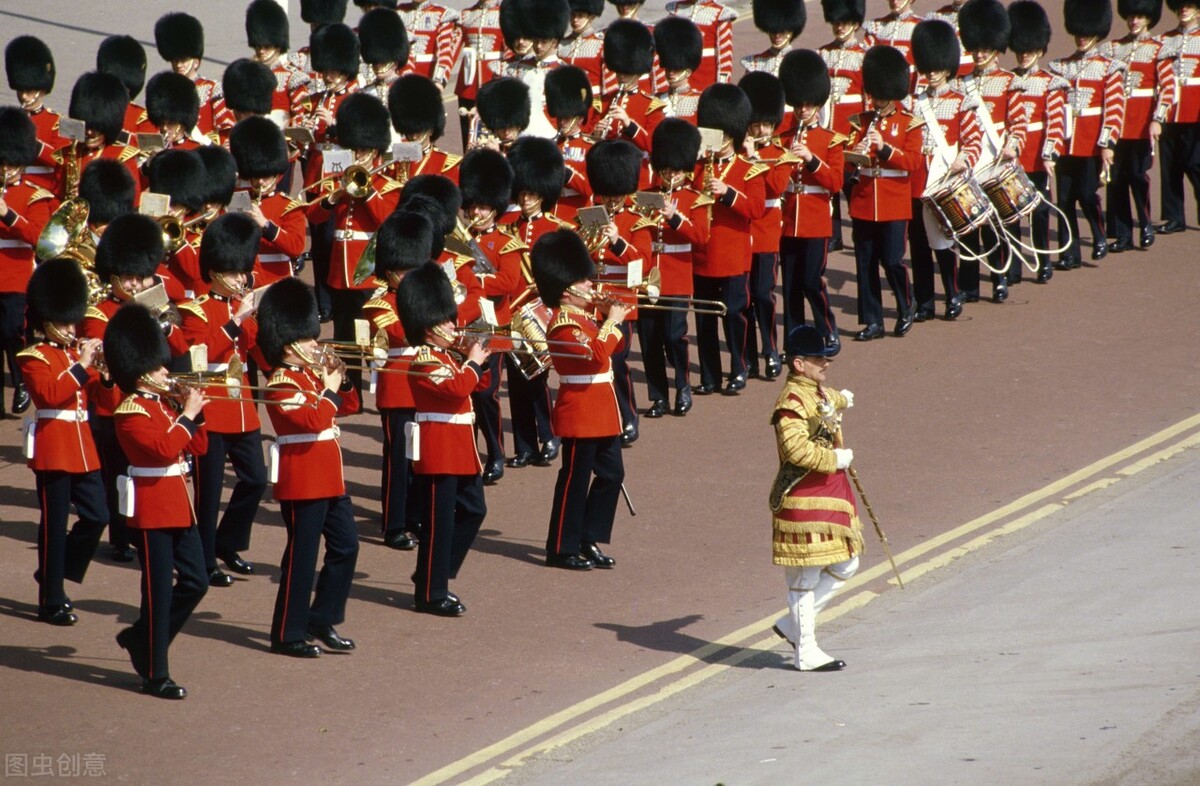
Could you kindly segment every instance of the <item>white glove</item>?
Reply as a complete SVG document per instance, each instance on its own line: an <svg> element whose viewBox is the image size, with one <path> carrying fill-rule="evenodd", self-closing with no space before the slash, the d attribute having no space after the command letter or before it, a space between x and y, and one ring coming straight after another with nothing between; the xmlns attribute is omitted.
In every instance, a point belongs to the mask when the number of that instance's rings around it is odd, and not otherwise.
<svg viewBox="0 0 1200 786"><path fill-rule="evenodd" d="M848 409L854 407L854 394L850 391L846 389L842 389L840 393L846 400L846 408Z"/></svg>
<svg viewBox="0 0 1200 786"><path fill-rule="evenodd" d="M836 457L836 469L840 470L847 469L851 464L853 460L853 450L849 449L840 448L834 450Z"/></svg>

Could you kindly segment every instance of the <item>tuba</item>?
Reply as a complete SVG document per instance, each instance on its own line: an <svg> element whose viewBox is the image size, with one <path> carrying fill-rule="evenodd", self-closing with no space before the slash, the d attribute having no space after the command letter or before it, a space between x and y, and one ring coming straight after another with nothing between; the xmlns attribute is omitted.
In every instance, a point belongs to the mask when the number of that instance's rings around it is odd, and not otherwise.
<svg viewBox="0 0 1200 786"><path fill-rule="evenodd" d="M91 207L86 200L77 197L65 201L54 213L39 236L35 253L38 261L42 262L57 258L67 258L76 262L83 272L88 284L88 303L92 306L108 297L110 287L101 283L94 271L96 250L96 244L87 222Z"/></svg>

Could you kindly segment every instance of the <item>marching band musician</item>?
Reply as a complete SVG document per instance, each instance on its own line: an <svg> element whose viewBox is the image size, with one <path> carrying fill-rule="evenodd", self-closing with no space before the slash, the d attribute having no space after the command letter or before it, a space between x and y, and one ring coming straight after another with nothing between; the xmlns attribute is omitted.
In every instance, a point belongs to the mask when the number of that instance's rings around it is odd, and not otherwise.
<svg viewBox="0 0 1200 786"><path fill-rule="evenodd" d="M558 49L558 59L564 64L575 66L583 70L586 75L592 92L598 94L601 89L603 74L603 48L604 32L594 29L594 23L603 13L605 0L569 0L570 10L570 19L568 32L561 42Z"/></svg>
<svg viewBox="0 0 1200 786"><path fill-rule="evenodd" d="M87 226L93 240L98 241L112 221L118 217L134 211L137 194L134 180L128 168L117 161L109 159L99 159L87 167L80 177L79 197L88 203Z"/></svg>
<svg viewBox="0 0 1200 786"><path fill-rule="evenodd" d="M908 69L904 54L894 47L872 46L863 60L863 89L873 108L852 119L853 134L847 149L870 157L870 165L858 168L852 182L849 204L856 261L859 319L866 327L855 334L855 340L864 341L884 336L879 268L883 268L897 303L898 319L893 335L904 336L911 327L914 309L912 287L903 260L906 223L913 218L912 177L924 167L922 121L905 111L899 104L908 96Z"/></svg>
<svg viewBox="0 0 1200 786"><path fill-rule="evenodd" d="M466 141L471 120L470 110L474 107L478 89L495 75L489 64L502 60L505 53L504 37L500 28L500 0L479 0L472 5L462 10L459 17L459 34L463 42L462 56L455 89L460 116L462 139Z"/></svg>
<svg viewBox="0 0 1200 786"><path fill-rule="evenodd" d="M134 135L138 133L154 133L155 129L150 123L145 107L135 102L145 86L147 70L147 61L144 47L135 39L127 34L106 37L98 47L96 59L96 70L117 77L127 89L130 100L123 123L126 144L132 144Z"/></svg>
<svg viewBox="0 0 1200 786"><path fill-rule="evenodd" d="M573 221L579 209L590 203L592 194L586 171L585 159L595 140L582 132L593 106L593 91L586 74L582 69L572 65L563 65L547 74L545 86L546 109L558 128L557 144L562 153L566 170L566 181L555 208L556 215L565 221Z"/></svg>
<svg viewBox="0 0 1200 786"><path fill-rule="evenodd" d="M171 679L168 657L169 646L207 592L203 553L187 488L185 454L202 455L207 447L207 432L203 425L203 412L207 400L198 388L173 389L166 367L170 356L165 338L154 316L143 306L127 303L113 317L105 334L104 355L111 377L126 396L115 412L116 432L122 452L129 458L126 476L128 525L134 534L141 571L141 606L139 619L116 635L117 644L128 653L135 672L142 677L141 691L158 698L177 700L185 698L187 691Z"/></svg>
<svg viewBox="0 0 1200 786"><path fill-rule="evenodd" d="M496 77L479 89L475 108L476 116L464 145L465 151L482 146L506 153L529 126L532 110L529 87L522 81L513 77Z"/></svg>
<svg viewBox="0 0 1200 786"><path fill-rule="evenodd" d="M348 0L300 0L300 12L302 21L309 25L310 37L308 46L303 46L289 56L289 61L296 67L308 75L311 80L321 81L321 74L313 64L312 41L312 34L325 25L344 24ZM309 90L315 93L318 85L310 85ZM358 67L354 69L357 74Z"/></svg>
<svg viewBox="0 0 1200 786"><path fill-rule="evenodd" d="M1177 27L1163 34L1158 65L1159 80L1162 87L1153 118L1164 125L1161 136L1162 158L1160 181L1163 223L1156 230L1163 235L1181 232L1187 228L1184 211L1183 175L1187 177L1195 195L1200 195L1200 138L1196 135L1200 122L1200 80L1195 75L1200 72L1200 46L1195 42L1200 33L1200 3L1193 0L1172 0L1166 4L1178 18Z"/></svg>
<svg viewBox="0 0 1200 786"><path fill-rule="evenodd" d="M961 49L959 62L956 71L952 73L952 78L958 78L965 77L975 68L976 64L970 56L970 50L961 39L961 23L960 14L967 0L951 0L953 1L925 15L925 20L939 20L947 22L960 36Z"/></svg>
<svg viewBox="0 0 1200 786"><path fill-rule="evenodd" d="M644 25L633 20L617 19L606 28L603 50L605 67L615 75L616 86L601 96L600 104L585 132L599 138L624 138L630 141L648 153L654 128L665 115L666 104L641 90L640 79L653 71L655 50L653 33Z"/></svg>
<svg viewBox="0 0 1200 786"><path fill-rule="evenodd" d="M670 0L664 8L669 15L687 17L702 31L704 44L702 65L692 74L691 83L698 89L703 90L715 83L728 83L733 73L733 26L738 17L738 13L718 0Z"/></svg>
<svg viewBox="0 0 1200 786"><path fill-rule="evenodd" d="M14 107L0 107L0 348L7 363L13 389L12 414L22 414L32 403L16 357L24 345L25 293L35 265L35 246L43 229L57 206L53 193L25 178L25 170L34 165L43 146L39 141L36 127L27 111ZM3 380L0 376L0 408L3 407Z"/></svg>
<svg viewBox="0 0 1200 786"><path fill-rule="evenodd" d="M192 83L198 99L198 117L195 127L199 135L206 136L213 142L219 141L216 132L230 122L224 115L220 91L216 82L203 76L199 73L203 60L205 47L203 26L197 18L183 12L170 12L157 19L154 28L155 43L159 55L169 63L174 73L184 76Z"/></svg>
<svg viewBox="0 0 1200 786"><path fill-rule="evenodd" d="M1109 244L1109 253L1120 253L1133 248L1133 212L1135 208L1140 233L1139 248L1147 248L1154 243L1154 230L1151 222L1150 173L1163 124L1152 117L1162 88L1158 82L1158 65L1162 43L1149 32L1160 20L1163 0L1118 0L1117 7L1130 32L1125 36L1102 45L1105 55L1125 65L1125 110L1105 198L1108 235L1115 240Z"/></svg>
<svg viewBox="0 0 1200 786"><path fill-rule="evenodd" d="M616 21L624 20L642 22L637 16L644 3L643 0L606 0L614 5L618 19L610 21L609 27ZM653 94L659 90L664 81L655 55L650 72L640 75L639 82L639 89L648 94ZM615 89L617 82L617 77L604 62L604 56L602 50L601 77L600 89L596 91L596 95L602 95ZM652 33L654 27L654 23L643 23ZM607 35L607 27L603 32Z"/></svg>
<svg viewBox="0 0 1200 786"><path fill-rule="evenodd" d="M411 379L406 373L417 350L408 342L397 304L397 288L408 273L430 261L442 245L430 218L418 212L400 209L388 216L376 234L375 276L383 285L363 307L363 313L376 332L381 332L387 337L387 361L377 375L375 397L382 428L381 527L386 547L401 550L415 550L421 521L420 501L414 493L410 461L407 457L405 435L416 415Z"/></svg>
<svg viewBox="0 0 1200 786"><path fill-rule="evenodd" d="M740 61L745 72L765 71L777 76L782 59L792 50L794 42L802 33L806 25L807 15L804 3L795 3L787 0L753 0L752 5L753 22L756 28L767 36L769 47L759 54L745 56Z"/></svg>
<svg viewBox="0 0 1200 786"><path fill-rule="evenodd" d="M283 128L290 125L299 103L305 94L311 77L289 59L290 29L287 10L275 0L253 0L246 8L245 29L248 45L253 51L254 60L270 69L275 81L270 112L272 119ZM226 87L226 99L228 102L228 91Z"/></svg>
<svg viewBox="0 0 1200 786"><path fill-rule="evenodd" d="M170 71L163 71L150 78L146 88L147 118L153 130L162 136L165 149L193 150L202 145L210 144L211 140L197 132L197 124L200 114L200 105L193 83L186 77Z"/></svg>
<svg viewBox="0 0 1200 786"><path fill-rule="evenodd" d="M141 175L136 149L120 141L123 135L123 124L128 104L128 92L117 77L96 72L89 72L81 75L73 87L68 112L68 117L85 122L85 136L82 142L68 142L53 154L58 170L57 192L65 199L77 195L67 190L78 191L78 182L69 183L64 163L73 156L76 178L94 161L102 159L115 160L127 167L140 191Z"/></svg>
<svg viewBox="0 0 1200 786"><path fill-rule="evenodd" d="M908 332L912 322L923 322L933 318L935 313L934 261L940 274L945 300L945 319L954 321L961 313L963 300L978 300L978 288L960 298L958 260L953 239L944 231L922 199L973 169L981 154L982 140L976 109L979 98L965 96L950 81L958 66L961 45L951 24L941 20L924 20L915 27L912 39L912 53L918 77L918 89L912 99L912 114L921 122L923 166L911 175L912 218L908 226L915 312L906 319L902 316L894 332L898 336ZM980 243L974 250L987 247Z"/></svg>
<svg viewBox="0 0 1200 786"><path fill-rule="evenodd" d="M208 348L208 372L225 372L228 383L204 389L211 400L206 410L209 449L196 460L194 481L195 509L210 586L229 587L234 580L218 567L218 558L234 573L252 575L255 567L239 554L249 548L252 526L268 481L263 457L261 427L256 406L242 399L236 385L250 385L246 372L231 377L232 364L243 369L256 345L257 331L252 272L262 233L254 219L238 212L218 217L204 231L199 254L201 274L211 287L209 293L180 306L183 333L191 346L204 345ZM237 479L222 515L220 508L227 459Z"/></svg>
<svg viewBox="0 0 1200 786"><path fill-rule="evenodd" d="M735 85L717 84L705 89L700 101L698 119L700 127L720 130L723 136L721 149L703 151L704 161L697 165L695 178L702 182L702 190L716 200L711 209L709 240L702 248L694 251L694 283L696 295L700 299L721 301L728 311L722 319L726 344L730 354L730 373L721 393L737 396L746 384L745 345L748 326L745 311L748 304L748 274L751 268L752 224L765 213L765 176L769 170L768 165L754 162L737 152L743 148L752 112L749 98ZM695 392L703 396L715 392L721 384L720 344L717 333L717 317L712 314L697 314L695 318L701 381Z"/></svg>
<svg viewBox="0 0 1200 786"><path fill-rule="evenodd" d="M33 123L39 145L34 160L25 167L24 177L34 185L53 192L56 174L52 154L66 142L58 132L60 115L46 107L45 99L53 90L56 79L56 68L52 53L44 42L34 36L16 36L5 47L5 64L8 86L16 94L19 105L28 115Z"/></svg>
<svg viewBox="0 0 1200 786"><path fill-rule="evenodd" d="M481 468L474 438L474 415L471 394L487 385L485 366L491 351L473 340L464 350L455 333L457 310L449 281L436 264L428 263L406 274L397 289L397 306L406 337L417 348L409 368L419 374L411 382L415 411L410 454L413 460L414 486L424 512L414 578L415 610L449 618L463 615L467 609L448 587L449 580L456 577L487 513L480 473Z"/></svg>
<svg viewBox="0 0 1200 786"><path fill-rule="evenodd" d="M1006 9L1010 19L1009 49L1013 52L1016 61L1014 86L1017 100L1024 104L1026 139L1019 159L1022 167L1042 197L1030 218L1030 237L1035 248L1049 250L1050 191L1049 182L1053 172L1055 152L1063 146L1065 102L1067 83L1039 65L1038 61L1048 48L1051 32L1049 20L1043 8L1034 0L1017 0ZM1038 268L1035 281L1047 284L1054 272L1050 253L1037 252Z"/></svg>
<svg viewBox="0 0 1200 786"><path fill-rule="evenodd" d="M401 2L392 7L400 14L410 43L410 62L411 72L429 78L441 90L445 89L463 44L458 26L459 14L457 10L429 0L411 0L411 2Z"/></svg>
<svg viewBox="0 0 1200 786"><path fill-rule="evenodd" d="M824 109L823 125L847 140L851 134L850 116L863 112L865 108L862 87L862 64L867 48L856 36L862 28L865 16L865 0L822 0L823 18L831 27L833 40L818 49L827 66L831 81L828 107ZM832 193L832 234L828 242L829 251L841 251L844 247L841 222L843 192ZM844 195L848 198L848 190Z"/></svg>
<svg viewBox="0 0 1200 786"><path fill-rule="evenodd" d="M389 8L379 7L366 12L361 20L357 31L360 43L363 70L369 71L369 79L363 79L362 90L371 92L383 102L387 102L390 88L402 74L408 71L410 48L409 40L402 20L397 12Z"/></svg>
<svg viewBox="0 0 1200 786"><path fill-rule="evenodd" d="M231 200L237 185L238 178L236 161L225 147L214 145L200 148L195 151L202 161L205 170L203 205L200 218L197 223L198 234L202 234L213 219L223 213Z"/></svg>
<svg viewBox="0 0 1200 786"><path fill-rule="evenodd" d="M508 26L513 26L520 37L531 42L527 56L503 60L492 64L493 72L518 79L528 86L532 111L525 133L552 139L556 134L553 122L545 110L544 84L547 73L560 65L558 49L569 25L571 12L567 0L503 0L500 19Z"/></svg>
<svg viewBox="0 0 1200 786"><path fill-rule="evenodd" d="M393 83L386 98L393 130L406 142L419 142L422 148L422 159L417 162L396 162L391 176L404 180L424 174L440 175L454 182L458 180L458 168L463 156L437 148L435 144L444 135L446 120L445 107L440 91L429 79L415 74L406 74Z"/></svg>
<svg viewBox="0 0 1200 786"><path fill-rule="evenodd" d="M563 461L557 477L548 529L546 566L578 571L615 567L615 560L601 551L599 544L609 543L625 473L620 442L621 422L614 389L610 355L619 349L623 340L619 328L630 308L617 300L601 307L605 315L602 324L592 318L595 268L583 240L573 231L558 230L540 237L531 252L533 276L542 299L554 310L547 336L549 340L569 342L552 359L560 383L554 407L554 427L563 440Z"/></svg>
<svg viewBox="0 0 1200 786"><path fill-rule="evenodd" d="M170 196L169 215L180 222L182 235L177 242L177 248L169 248L162 267L176 286L167 285L167 292L174 303L208 292L208 287L200 272L198 253L200 234L196 221L204 207L207 194L205 181L206 173L204 162L195 150L173 149L157 153L147 164L149 191Z"/></svg>
<svg viewBox="0 0 1200 786"><path fill-rule="evenodd" d="M39 585L38 620L59 626L73 625L78 621L62 585L65 580L81 583L108 521L99 457L88 424L89 393L100 383L93 365L102 342L94 339L77 340L76 327L83 318L88 301L88 283L76 261L63 258L41 263L29 279L27 295L29 329L42 333L42 339L27 346L17 357L36 410L36 419L26 427L26 459L36 478L37 495L41 510L37 536L38 568L34 576ZM68 533L68 521L73 503L79 518Z"/></svg>
<svg viewBox="0 0 1200 786"><path fill-rule="evenodd" d="M277 78L270 68L259 61L241 57L228 65L223 73L221 82L224 104L230 115L231 124L220 132L223 145L228 145L228 137L233 125L248 117L255 116L270 117L278 126L285 118L275 109Z"/></svg>
<svg viewBox="0 0 1200 786"><path fill-rule="evenodd" d="M780 66L779 76L788 105L793 106L795 125L782 134L780 140L788 152L785 157L792 165L784 199L780 247L784 309L784 333L789 336L797 326L804 324L805 300L812 307L814 326L822 341L832 349L840 348L840 339L829 297L825 275L829 239L833 234L832 213L828 208L843 188L845 174L843 148L848 138L820 123L820 112L829 100L832 80L822 56L809 50L795 50L786 56Z"/></svg>
<svg viewBox="0 0 1200 786"><path fill-rule="evenodd" d="M318 77L309 83L309 93L299 104L298 122L309 127L318 143L335 142L343 148L351 147L339 138L335 126L338 111L345 100L360 89L357 77L360 65L360 48L357 35L345 24L328 24L317 28L310 36L309 56L312 68Z"/></svg>
<svg viewBox="0 0 1200 786"><path fill-rule="evenodd" d="M663 209L644 216L632 228L633 239L647 262L645 271L659 270L661 295L673 297L691 297L694 290L692 269L695 249L707 242L709 214L712 198L696 189L691 180L701 143L699 131L688 121L668 117L654 129L650 160L657 182L653 189L663 193L666 201ZM638 329L650 406L644 414L650 418L663 417L669 405L668 396L667 365L672 369L675 398L672 415L684 417L694 405L690 383L687 315L684 311L642 309L638 315Z"/></svg>
<svg viewBox="0 0 1200 786"><path fill-rule="evenodd" d="M923 19L912 11L914 0L886 0L890 12L884 16L862 23L865 36L864 45L869 47L878 45L891 47L900 51L909 65L914 63L912 53L912 36L917 25Z"/></svg>
<svg viewBox="0 0 1200 786"><path fill-rule="evenodd" d="M359 549L352 502L346 493L336 417L361 410L357 392L344 375L344 364L325 361L317 341L320 331L315 295L307 284L295 277L274 282L263 296L258 309L258 345L265 362L275 370L268 384L268 412L276 434L277 458L270 475L287 532L287 542L281 560L281 574L271 628L271 652L291 657L314 658L324 653L320 645L308 643L315 638L332 652L347 652L355 649L354 641L340 636L334 626L343 623ZM324 562L314 586L317 558L323 538Z"/></svg>
<svg viewBox="0 0 1200 786"><path fill-rule="evenodd" d="M695 122L699 101L700 92L690 83L690 76L700 67L703 45L702 34L695 24L683 17L667 17L658 23L653 30L656 53L665 83L655 98L666 105L664 111L667 116L676 117Z"/></svg>
<svg viewBox="0 0 1200 786"><path fill-rule="evenodd" d="M1108 36L1112 22L1112 0L1067 0L1064 6L1064 21L1067 31L1074 39L1076 50L1071 56L1051 60L1048 69L1068 83L1066 130L1063 149L1055 164L1057 202L1073 239L1070 248L1061 255L1056 267L1061 270L1075 269L1081 265L1080 242L1076 205L1082 210L1092 232L1092 259L1098 261L1108 254L1108 246L1098 190L1102 181L1109 180L1116 146L1124 120L1125 98L1123 65L1104 55L1098 45ZM1059 235L1064 236L1063 220L1060 216Z"/></svg>
<svg viewBox="0 0 1200 786"><path fill-rule="evenodd" d="M280 181L290 168L287 145L280 129L270 119L255 116L244 119L234 126L229 135L229 149L236 162L238 175L245 184L251 197L251 208L247 213L260 228L262 236L254 273L255 281L261 285L293 274L293 261L303 253L306 242L307 221L299 203L279 188Z"/></svg>

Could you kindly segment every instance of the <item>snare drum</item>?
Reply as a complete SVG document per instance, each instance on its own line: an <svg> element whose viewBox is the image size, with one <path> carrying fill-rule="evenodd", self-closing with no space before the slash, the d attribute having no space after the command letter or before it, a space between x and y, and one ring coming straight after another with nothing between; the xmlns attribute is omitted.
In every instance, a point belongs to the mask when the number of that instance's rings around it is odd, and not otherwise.
<svg viewBox="0 0 1200 786"><path fill-rule="evenodd" d="M1037 207L1040 195L1024 170L1012 162L1002 162L994 165L984 173L982 188L1004 224L1012 224L1029 214Z"/></svg>
<svg viewBox="0 0 1200 786"><path fill-rule="evenodd" d="M958 238L986 224L992 211L992 206L979 183L970 174L963 174L943 183L939 183L929 188L925 196L921 197L922 202L929 206L942 229L950 238Z"/></svg>
<svg viewBox="0 0 1200 786"><path fill-rule="evenodd" d="M540 298L535 298L520 308L513 318L511 331L527 340L514 342L512 353L520 371L526 379L531 380L546 372L551 363L547 338L547 332L552 312Z"/></svg>

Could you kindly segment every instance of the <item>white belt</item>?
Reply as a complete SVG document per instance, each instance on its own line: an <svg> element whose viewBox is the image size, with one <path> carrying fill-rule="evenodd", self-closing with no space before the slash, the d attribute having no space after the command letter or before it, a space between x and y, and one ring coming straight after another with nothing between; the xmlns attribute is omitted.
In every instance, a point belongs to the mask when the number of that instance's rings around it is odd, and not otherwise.
<svg viewBox="0 0 1200 786"><path fill-rule="evenodd" d="M1152 97L1156 94L1154 88L1135 88L1129 92L1129 97L1135 97L1139 98Z"/></svg>
<svg viewBox="0 0 1200 786"><path fill-rule="evenodd" d="M781 203L781 199L777 198L765 200L764 204L767 209L770 209L780 207Z"/></svg>
<svg viewBox="0 0 1200 786"><path fill-rule="evenodd" d="M1044 123L1039 121L1040 122L1028 123L1025 126L1026 132L1034 132L1043 130L1044 126Z"/></svg>
<svg viewBox="0 0 1200 786"><path fill-rule="evenodd" d="M410 59L416 62L423 63L432 62L434 59L434 54L421 54L411 55Z"/></svg>
<svg viewBox="0 0 1200 786"><path fill-rule="evenodd" d="M659 253L672 254L688 253L692 251L692 245L689 243L685 244L664 244L658 247Z"/></svg>
<svg viewBox="0 0 1200 786"><path fill-rule="evenodd" d="M209 363L207 366L207 372L224 372L228 370L229 364L227 363Z"/></svg>
<svg viewBox="0 0 1200 786"><path fill-rule="evenodd" d="M24 174L32 174L36 175L49 174L54 173L54 168L46 166L29 166L24 169Z"/></svg>
<svg viewBox="0 0 1200 786"><path fill-rule="evenodd" d="M87 410L61 409L39 409L36 413L37 419L41 419L80 422L87 422L89 418L89 414Z"/></svg>
<svg viewBox="0 0 1200 786"><path fill-rule="evenodd" d="M1179 83L1185 86L1192 86L1200 84L1200 77L1192 76L1194 77L1189 77L1178 80ZM33 168L27 168L25 172L32 172Z"/></svg>
<svg viewBox="0 0 1200 786"><path fill-rule="evenodd" d="M908 176L908 172L902 170L879 168L881 167L866 167L859 170L860 174L875 178L880 178L891 177L896 178Z"/></svg>
<svg viewBox="0 0 1200 786"><path fill-rule="evenodd" d="M711 57L716 55L716 49L712 47L703 48L701 53L702 57Z"/></svg>
<svg viewBox="0 0 1200 786"><path fill-rule="evenodd" d="M628 265L609 265L605 264L599 276L607 280L615 277L619 277L623 280L628 276Z"/></svg>
<svg viewBox="0 0 1200 786"><path fill-rule="evenodd" d="M143 467L129 466L127 476L132 477L158 478L182 476L185 470L185 465L177 463L166 467Z"/></svg>
<svg viewBox="0 0 1200 786"><path fill-rule="evenodd" d="M560 376L560 382L566 384L576 384L580 385L608 383L613 381L614 378L612 370L604 373L592 375L566 375Z"/></svg>
<svg viewBox="0 0 1200 786"><path fill-rule="evenodd" d="M434 413L419 413L415 415L416 422L427 422L444 423L460 425L470 425L475 423L475 416L474 412L458 414Z"/></svg>
<svg viewBox="0 0 1200 786"><path fill-rule="evenodd" d="M292 260L288 255L279 253L280 254L260 254L258 257L260 262L265 264L272 263L290 262Z"/></svg>
<svg viewBox="0 0 1200 786"><path fill-rule="evenodd" d="M10 239L0 239L0 248L34 248L31 244L20 240Z"/></svg>
<svg viewBox="0 0 1200 786"><path fill-rule="evenodd" d="M402 348L392 348L388 350L387 355L388 358L413 357L417 354L417 348L411 347L404 347Z"/></svg>
<svg viewBox="0 0 1200 786"><path fill-rule="evenodd" d="M482 54L478 57L484 61L496 61L502 59L504 53L501 51L489 51Z"/></svg>
<svg viewBox="0 0 1200 786"><path fill-rule="evenodd" d="M359 231L345 230L337 230L334 235L335 239L343 241L360 240L370 241L371 233Z"/></svg>
<svg viewBox="0 0 1200 786"><path fill-rule="evenodd" d="M560 196L580 196L581 194L579 191L571 188L563 188Z"/></svg>
<svg viewBox="0 0 1200 786"><path fill-rule="evenodd" d="M827 194L830 192L825 188L818 185L799 184L794 182L789 182L787 189L789 193L800 194Z"/></svg>
<svg viewBox="0 0 1200 786"><path fill-rule="evenodd" d="M335 440L339 434L339 430L336 426L317 433L312 433L277 436L275 441L278 446Z"/></svg>
<svg viewBox="0 0 1200 786"><path fill-rule="evenodd" d="M849 94L840 96L837 102L839 104L860 102L862 99L862 94Z"/></svg>
<svg viewBox="0 0 1200 786"><path fill-rule="evenodd" d="M1074 115L1080 117L1100 115L1103 111L1102 107L1089 107L1076 111Z"/></svg>

